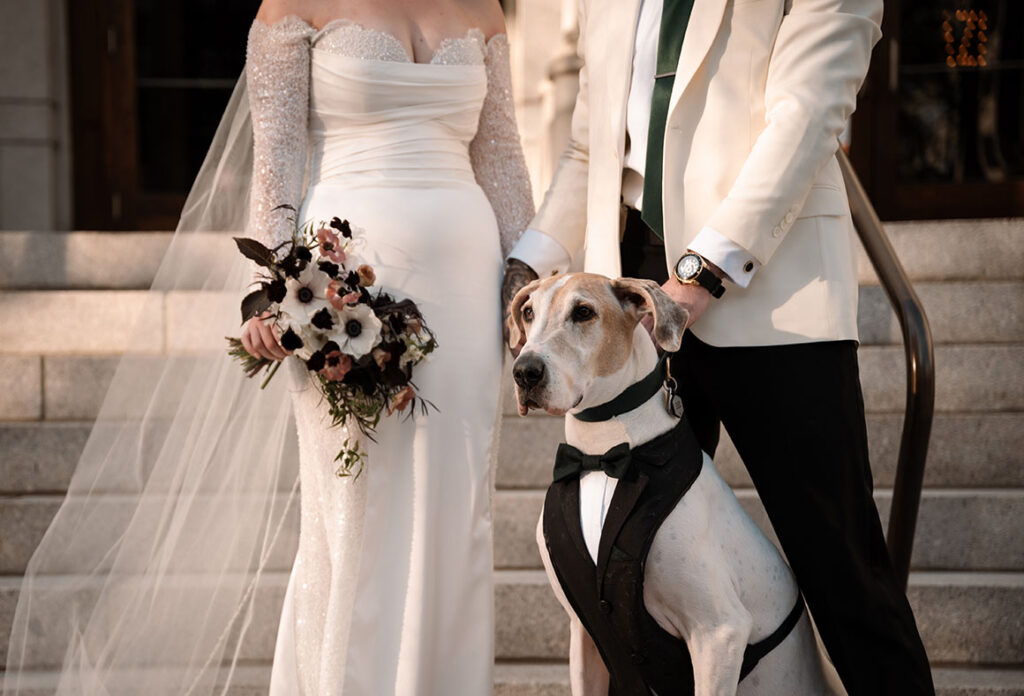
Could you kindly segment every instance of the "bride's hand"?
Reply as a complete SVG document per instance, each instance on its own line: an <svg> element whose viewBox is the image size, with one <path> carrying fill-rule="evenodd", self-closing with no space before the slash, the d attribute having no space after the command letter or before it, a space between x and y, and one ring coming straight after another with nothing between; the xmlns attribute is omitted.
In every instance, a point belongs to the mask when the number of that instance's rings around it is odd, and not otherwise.
<svg viewBox="0 0 1024 696"><path fill-rule="evenodd" d="M510 258L507 263L502 284L502 313L503 339L505 344L509 349L513 357L517 357L522 346L508 346L510 335L508 323L509 308L512 300L520 289L532 281L537 279L538 275L533 268L516 258Z"/></svg>
<svg viewBox="0 0 1024 696"><path fill-rule="evenodd" d="M264 321L271 316L269 312L265 312L259 316L250 318L243 327L241 335L241 341L246 351L252 356L265 358L271 360L281 360L291 353L283 348L280 343L280 338L272 322Z"/></svg>

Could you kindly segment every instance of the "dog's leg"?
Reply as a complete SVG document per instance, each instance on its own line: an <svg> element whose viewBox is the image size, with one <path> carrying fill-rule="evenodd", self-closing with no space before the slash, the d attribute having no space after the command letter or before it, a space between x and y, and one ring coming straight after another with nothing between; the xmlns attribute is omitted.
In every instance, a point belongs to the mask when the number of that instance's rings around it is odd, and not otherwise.
<svg viewBox="0 0 1024 696"><path fill-rule="evenodd" d="M644 600L649 612L661 624L686 641L693 665L696 696L734 696L737 691L744 652L753 628L753 617L741 599L731 561L719 542L725 532L715 519L718 502L708 487L710 468L702 473L691 489L665 521L653 540L645 572Z"/></svg>
<svg viewBox="0 0 1024 696"><path fill-rule="evenodd" d="M694 668L695 696L735 696L738 687L743 657L751 629L752 621L749 615L737 612L730 616L719 617L724 622L716 626L711 625L699 627L690 634L687 641Z"/></svg>
<svg viewBox="0 0 1024 696"><path fill-rule="evenodd" d="M609 674L597 648L591 637L577 617L571 614L570 633L570 648L569 655L571 692L573 696L607 696L609 689Z"/></svg>
<svg viewBox="0 0 1024 696"><path fill-rule="evenodd" d="M569 655L571 692L573 696L607 696L609 690L610 678L596 645L576 615L568 601L553 570L543 533L543 511L536 529L536 541L549 582L557 599L570 618L570 646Z"/></svg>

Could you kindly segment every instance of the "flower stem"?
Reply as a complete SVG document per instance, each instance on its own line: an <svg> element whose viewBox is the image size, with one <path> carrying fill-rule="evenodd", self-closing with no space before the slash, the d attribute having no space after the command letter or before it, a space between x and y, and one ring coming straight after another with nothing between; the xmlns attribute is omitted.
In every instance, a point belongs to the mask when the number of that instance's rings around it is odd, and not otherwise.
<svg viewBox="0 0 1024 696"><path fill-rule="evenodd" d="M261 389L265 389L271 379L279 368L283 361L284 360L278 360L270 370L267 376L261 385Z"/></svg>

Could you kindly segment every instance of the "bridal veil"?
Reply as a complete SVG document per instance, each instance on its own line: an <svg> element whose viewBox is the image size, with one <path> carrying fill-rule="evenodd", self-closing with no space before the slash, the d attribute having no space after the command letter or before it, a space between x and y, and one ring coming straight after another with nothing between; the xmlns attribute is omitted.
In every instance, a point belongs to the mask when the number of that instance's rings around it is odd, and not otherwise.
<svg viewBox="0 0 1024 696"><path fill-rule="evenodd" d="M145 302L143 311L113 378L59 511L27 566L13 621L2 692L10 696L51 690L56 675L56 694L222 694L238 679L240 666L273 645L274 636L256 635L257 616L274 619L279 600L261 582L269 571L290 569L298 532L298 464L288 380L278 377L261 390L259 378L250 380L227 354L225 337L240 335L239 302L253 278L253 266L238 253L231 238L245 231L253 156L252 129L244 73L234 91ZM163 352L151 352L153 325L163 326Z"/></svg>

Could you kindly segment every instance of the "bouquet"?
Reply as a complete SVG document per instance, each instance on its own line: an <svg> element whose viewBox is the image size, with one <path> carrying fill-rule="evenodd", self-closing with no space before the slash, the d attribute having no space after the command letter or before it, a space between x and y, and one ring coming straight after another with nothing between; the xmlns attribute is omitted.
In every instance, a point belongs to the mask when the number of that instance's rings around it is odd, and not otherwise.
<svg viewBox="0 0 1024 696"><path fill-rule="evenodd" d="M293 237L272 249L251 238L234 238L240 252L264 269L258 288L241 300L242 322L268 311L280 335L281 346L303 361L328 407L333 427L352 423L371 440L382 415L404 410L410 416L418 404L424 414L433 404L419 396L412 380L413 369L437 348L437 342L413 300L398 299L381 290L370 292L376 281L373 267L361 261L357 253L362 231L336 216L327 224L309 223L300 228L297 223ZM249 378L266 369L268 374L261 387L265 387L280 365L280 361L252 356L244 348L239 338L228 337L229 354L240 361ZM367 457L356 439L349 437L336 457L338 476L359 475ZM294 211L292 206L279 206Z"/></svg>

